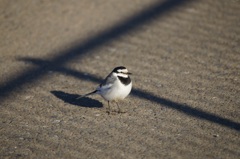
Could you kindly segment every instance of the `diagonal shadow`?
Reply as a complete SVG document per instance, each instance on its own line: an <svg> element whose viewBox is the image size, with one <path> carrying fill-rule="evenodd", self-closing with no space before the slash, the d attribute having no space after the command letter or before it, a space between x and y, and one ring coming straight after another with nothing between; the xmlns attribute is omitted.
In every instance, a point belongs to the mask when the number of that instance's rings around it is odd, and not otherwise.
<svg viewBox="0 0 240 159"><path fill-rule="evenodd" d="M145 92L139 89L133 89L132 92L132 94L140 98L143 98L149 100L158 104L160 104L165 107L171 108L178 111L190 116L193 117L208 121L219 125L225 126L225 127L239 131L240 131L240 123L222 117L199 109L190 107L189 105L183 104L178 103L164 98L158 97L153 94L149 92Z"/></svg>
<svg viewBox="0 0 240 159"><path fill-rule="evenodd" d="M148 8L137 14L132 16L124 21L110 28L108 28L104 31L96 35L82 43L71 48L58 53L55 57L48 61L52 62L45 65L41 65L41 67L33 68L24 71L18 75L13 77L8 81L3 84L0 84L0 102L3 102L4 99L10 95L10 93L17 89L21 88L28 83L37 81L44 77L47 73L46 70L50 70L56 68L56 66L62 66L74 59L78 58L82 55L89 54L89 51L101 46L108 42L128 33L133 30L138 28L143 24L147 23L154 19L154 18L162 16L168 12L181 5L191 2L191 0L165 0L165 1L154 4Z"/></svg>
<svg viewBox="0 0 240 159"><path fill-rule="evenodd" d="M78 99L76 99L80 96L76 94L71 94L60 91L51 91L52 94L66 103L67 103L77 106L93 108L99 108L103 107L103 104L97 100L96 100L86 97Z"/></svg>
<svg viewBox="0 0 240 159"><path fill-rule="evenodd" d="M178 111L189 116L197 118L211 122L216 124L221 125L234 130L240 131L240 123L221 117L211 113L206 112L196 108L193 108L188 105L179 103L162 98L155 95L150 92L148 92L138 89L133 89L131 93L134 96L154 102L168 108L170 108ZM83 72L79 72L75 70L70 69L63 67L59 67L52 70L60 73L64 73L67 75L75 77L82 80L89 80L93 82L100 83L101 79L89 74L85 76ZM43 65L46 63L50 63L48 62L44 62L44 60L40 60L32 58L21 58L20 60L27 62L34 63L32 64L39 66L37 67L42 67L41 64ZM79 95L74 95L75 97ZM72 99L73 101L76 99Z"/></svg>
<svg viewBox="0 0 240 159"><path fill-rule="evenodd" d="M19 74L3 84L0 85L0 103L11 94L10 93L14 91L19 88L23 88L27 83L34 82L41 79L46 75L49 70L55 70L53 71L63 72L76 77L80 79L86 80L86 75L80 72L73 70L65 68L64 67L65 64L73 59L78 58L82 55L89 54L89 51L101 46L108 42L128 33L129 32L139 27L143 24L149 22L153 19L161 16L179 6L191 1L192 0L166 0L166 1L157 3L138 14L133 16L118 24L117 24L111 28L108 28L103 32L92 37L81 44L74 46L70 49L59 52L59 54L53 58L47 61L34 59L20 59L26 61L31 61L39 67L29 69ZM141 90L137 89L133 89L132 94L137 97L152 101L162 105L179 111L190 116L201 119L209 121L226 127L232 129L239 131L240 129L240 124L236 122L224 118L195 108L191 108L190 106L177 103L154 95L149 92L145 92ZM58 91L52 93L59 98L67 102L71 103L73 101L71 99L73 95ZM92 75L88 75L87 79L95 82L99 82L101 80ZM66 95L69 97L62 97Z"/></svg>

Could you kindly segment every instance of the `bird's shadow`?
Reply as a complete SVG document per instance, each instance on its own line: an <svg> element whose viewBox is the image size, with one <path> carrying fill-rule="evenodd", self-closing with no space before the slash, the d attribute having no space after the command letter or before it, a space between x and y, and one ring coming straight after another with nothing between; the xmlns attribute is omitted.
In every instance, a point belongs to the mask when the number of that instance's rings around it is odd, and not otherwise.
<svg viewBox="0 0 240 159"><path fill-rule="evenodd" d="M55 91L50 91L53 95L65 102L76 106L92 108L99 108L103 107L103 104L97 100L96 100L86 97L81 98L77 99L77 98L81 96L77 94L72 94L66 93L62 91L58 91L54 90Z"/></svg>

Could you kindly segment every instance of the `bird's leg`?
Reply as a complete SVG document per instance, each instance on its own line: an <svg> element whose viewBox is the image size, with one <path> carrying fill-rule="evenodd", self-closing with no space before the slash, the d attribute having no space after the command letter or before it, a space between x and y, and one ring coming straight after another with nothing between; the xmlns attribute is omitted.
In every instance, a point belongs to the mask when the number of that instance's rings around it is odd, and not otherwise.
<svg viewBox="0 0 240 159"><path fill-rule="evenodd" d="M126 111L122 111L119 106L118 103L119 102L116 102L118 109L118 113L126 113Z"/></svg>
<svg viewBox="0 0 240 159"><path fill-rule="evenodd" d="M110 105L108 100L108 108L106 112L109 114L110 114Z"/></svg>
<svg viewBox="0 0 240 159"><path fill-rule="evenodd" d="M121 112L120 108L117 102L115 102L117 105L118 109L118 113L122 113Z"/></svg>

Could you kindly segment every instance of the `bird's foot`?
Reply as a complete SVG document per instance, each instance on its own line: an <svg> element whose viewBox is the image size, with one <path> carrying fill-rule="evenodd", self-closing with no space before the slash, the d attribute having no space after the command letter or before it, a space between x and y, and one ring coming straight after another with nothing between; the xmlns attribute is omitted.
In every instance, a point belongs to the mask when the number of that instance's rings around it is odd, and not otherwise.
<svg viewBox="0 0 240 159"><path fill-rule="evenodd" d="M127 112L128 111L116 110L106 110L106 112L108 115L113 114L122 114Z"/></svg>

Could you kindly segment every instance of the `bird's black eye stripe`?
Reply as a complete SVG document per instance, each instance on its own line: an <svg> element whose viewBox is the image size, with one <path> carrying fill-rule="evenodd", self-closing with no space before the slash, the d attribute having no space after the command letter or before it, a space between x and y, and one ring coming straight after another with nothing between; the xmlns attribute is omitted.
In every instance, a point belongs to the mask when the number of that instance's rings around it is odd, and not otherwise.
<svg viewBox="0 0 240 159"><path fill-rule="evenodd" d="M127 74L129 73L125 72L120 71L120 72L117 73Z"/></svg>

